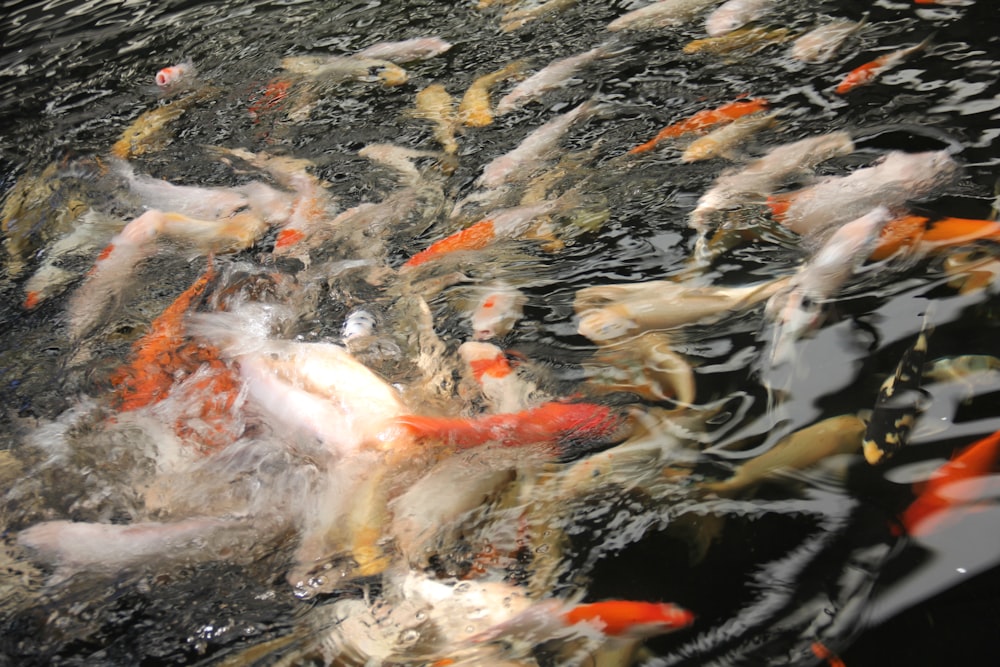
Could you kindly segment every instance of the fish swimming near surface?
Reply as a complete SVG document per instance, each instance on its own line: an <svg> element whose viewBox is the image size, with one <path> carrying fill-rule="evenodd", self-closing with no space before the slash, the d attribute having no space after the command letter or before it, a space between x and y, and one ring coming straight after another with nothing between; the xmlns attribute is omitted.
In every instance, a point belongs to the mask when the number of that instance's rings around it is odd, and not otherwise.
<svg viewBox="0 0 1000 667"><path fill-rule="evenodd" d="M930 42L930 36L921 42L913 46L898 49L859 66L847 74L835 88L835 92L840 95L845 95L860 86L870 83L886 71L898 65L904 61L911 55L925 48Z"/></svg>
<svg viewBox="0 0 1000 667"><path fill-rule="evenodd" d="M169 90L191 85L195 80L197 76L197 70L192 60L189 58L180 63L163 68L158 71L155 76L155 83L162 90Z"/></svg>
<svg viewBox="0 0 1000 667"><path fill-rule="evenodd" d="M388 42L380 42L367 47L355 53L352 57L363 59L386 60L397 63L404 63L432 58L447 52L452 48L452 44L438 37L418 37L405 40Z"/></svg>
<svg viewBox="0 0 1000 667"><path fill-rule="evenodd" d="M689 133L700 132L714 125L732 122L743 116L766 110L769 105L766 99L761 98L746 100L738 100L713 109L708 109L700 111L688 118L673 124L663 129L652 139L629 150L629 154L639 154L651 151L656 148L658 144L667 139L676 138Z"/></svg>
<svg viewBox="0 0 1000 667"><path fill-rule="evenodd" d="M621 15L606 26L609 31L638 31L657 30L682 24L717 2L719 0L659 0L652 3Z"/></svg>
<svg viewBox="0 0 1000 667"><path fill-rule="evenodd" d="M506 80L520 75L526 65L526 61L522 60L512 62L500 69L477 77L465 92L459 104L458 111L459 117L463 125L470 127L484 127L492 124L495 115L490 98L490 92L493 87Z"/></svg>
<svg viewBox="0 0 1000 667"><path fill-rule="evenodd" d="M782 110L778 110L767 113L764 112L742 116L714 131L692 142L684 151L681 156L681 161L687 163L719 157L732 157L734 148L747 140L756 133L775 124Z"/></svg>
<svg viewBox="0 0 1000 667"><path fill-rule="evenodd" d="M817 64L827 62L835 56L842 45L848 38L861 30L867 24L867 16L860 21L834 20L823 24L798 37L792 45L790 52L791 57L797 60L812 64Z"/></svg>
<svg viewBox="0 0 1000 667"><path fill-rule="evenodd" d="M725 35L765 16L776 4L777 0L728 0L711 12L706 19L706 30L710 37L717 37Z"/></svg>

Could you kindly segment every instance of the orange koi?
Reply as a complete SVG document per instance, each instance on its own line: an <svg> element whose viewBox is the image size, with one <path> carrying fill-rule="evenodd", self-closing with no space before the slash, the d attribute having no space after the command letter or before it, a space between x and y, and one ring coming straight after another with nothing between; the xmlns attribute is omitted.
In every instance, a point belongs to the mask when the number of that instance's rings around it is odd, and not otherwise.
<svg viewBox="0 0 1000 667"><path fill-rule="evenodd" d="M465 250L477 250L487 247L496 237L493 221L488 219L478 222L445 238L435 242L426 249L417 253L403 264L404 269L413 268L438 257L454 252Z"/></svg>
<svg viewBox="0 0 1000 667"><path fill-rule="evenodd" d="M868 84L884 72L900 63L912 54L926 47L929 42L929 38L916 45L896 50L859 66L847 74L835 89L836 94L843 95L862 85Z"/></svg>
<svg viewBox="0 0 1000 667"><path fill-rule="evenodd" d="M468 362L473 375L477 382L482 383L484 377L502 378L507 376L511 373L513 369L508 359L503 353L499 353L494 357L486 359L473 359Z"/></svg>
<svg viewBox="0 0 1000 667"><path fill-rule="evenodd" d="M925 252L937 249L957 246L979 240L1000 240L1000 222L989 220L946 217L935 220L922 216L909 215L899 217L889 222L883 230L877 245L871 256L876 261L887 258L903 248L910 248Z"/></svg>
<svg viewBox="0 0 1000 667"><path fill-rule="evenodd" d="M290 85L290 81L282 79L275 79L269 82L248 108L249 113L255 123L259 122L262 116L280 106L287 97L289 92Z"/></svg>
<svg viewBox="0 0 1000 667"><path fill-rule="evenodd" d="M816 657L821 660L824 660L829 667L846 667L845 662L823 644L820 642L814 642L811 646L811 650Z"/></svg>
<svg viewBox="0 0 1000 667"><path fill-rule="evenodd" d="M938 517L958 502L943 492L946 487L955 483L970 480L983 475L995 464L1000 456L1000 430L966 447L954 458L940 467L932 477L922 485L918 496L903 513L901 521L907 532L915 536L925 535L933 531L937 521L930 521L933 517Z"/></svg>
<svg viewBox="0 0 1000 667"><path fill-rule="evenodd" d="M196 441L203 454L217 449L232 440L226 426L240 387L239 377L220 360L218 349L186 340L184 316L203 295L215 272L210 265L208 270L185 291L153 321L148 332L133 345L133 359L115 371L110 378L114 390L113 407L125 413L162 402L174 387L202 368L206 371L192 383L189 389L198 394L198 414L189 415L203 423L197 434L185 417L178 418L174 429L182 439Z"/></svg>
<svg viewBox="0 0 1000 667"><path fill-rule="evenodd" d="M410 415L397 417L397 423L408 429L416 439L436 440L461 449L472 448L493 442L505 447L540 445L552 446L559 449L582 442L593 444L619 442L624 436L624 418L606 406L589 403L549 402L521 412L479 416L469 419Z"/></svg>
<svg viewBox="0 0 1000 667"><path fill-rule="evenodd" d="M619 600L579 604L563 614L563 618L568 625L584 622L599 624L604 635L615 637L628 636L641 638L672 631L686 627L692 624L695 618L694 614L674 604Z"/></svg>
<svg viewBox="0 0 1000 667"><path fill-rule="evenodd" d="M738 100L713 109L699 111L690 117L663 129L652 139L629 150L628 154L640 154L653 150L661 142L670 138L675 138L689 133L700 132L709 127L723 123L731 122L743 116L768 109L769 102L763 98L756 98L748 100Z"/></svg>

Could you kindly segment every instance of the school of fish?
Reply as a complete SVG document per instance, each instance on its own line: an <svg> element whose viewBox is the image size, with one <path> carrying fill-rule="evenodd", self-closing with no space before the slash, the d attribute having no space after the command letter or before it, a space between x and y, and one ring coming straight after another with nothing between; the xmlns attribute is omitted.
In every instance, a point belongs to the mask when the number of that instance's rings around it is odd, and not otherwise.
<svg viewBox="0 0 1000 667"><path fill-rule="evenodd" d="M706 563L752 519L795 514L820 526L788 555L750 568L755 585L802 574L815 554L844 531L857 502L845 490L860 468L875 472L894 503L880 524L887 540L862 550L873 571L889 560L890 536L935 551L964 522L996 528L995 472L1000 466L1000 424L988 418L934 439L939 423L1000 387L1000 359L986 351L934 352L957 312L989 301L1000 270L996 205L951 210L957 193L990 199L964 179L962 145L940 127L910 147L878 144L887 129L837 121L824 131L804 130L811 109L765 87L652 108L626 103L613 85L594 81L606 68L640 66L645 41L676 34L693 36L680 51L696 66L737 67L738 60L768 53L798 69L834 67L826 94L848 116L856 90L935 53L937 34L885 34L871 18L817 15L811 30L797 33L780 25L788 4L773 0L659 0L616 6L589 48L540 64L534 54L489 64L469 77L450 76L444 63L459 45L447 34L402 35L339 53L285 52L238 110L260 132L255 145L188 145L218 178L184 177L184 164L163 168L164 150L184 144L183 119L224 99L208 63L185 59L150 73L155 95L99 154L63 158L19 175L2 200L4 271L22 314L47 318L66 352L67 408L57 415L20 420L0 460L6 557L36 580L3 583L3 618L113 582L121 587L219 563L259 573L298 611L278 629L232 641L212 659L227 665L560 665L751 664L755 632L773 623L795 639L775 645L791 664L837 664L859 631L918 602L893 588L867 612L851 602L871 595L871 581L849 583L787 611L783 592L762 594L723 619L705 596L678 586L682 599L663 598L660 584L611 597L592 588L598 570L628 548L662 533L681 545L691 568ZM676 268L590 270L585 286L568 291L548 278L552 268L631 223L619 218L621 201L642 200L656 216L658 169L710 183L670 209ZM297 137L334 97L385 95L405 104L406 139L366 141L351 154L353 198ZM523 34L588 2L482 2L460 9L503 34ZM829 376L845 385L834 412L819 412L803 374L827 372L810 354L832 340L853 350ZM916 292L902 331L882 331L871 294L897 295L920 280L934 281L935 292ZM571 360L548 359L537 339L540 313L574 343ZM514 144L471 150L473 136L501 125ZM724 269L755 252L780 259L762 271ZM744 348L705 353L713 331L731 332ZM968 567L984 571L998 560L986 555ZM57 612L38 633L59 633ZM712 383L729 373L739 385Z"/></svg>

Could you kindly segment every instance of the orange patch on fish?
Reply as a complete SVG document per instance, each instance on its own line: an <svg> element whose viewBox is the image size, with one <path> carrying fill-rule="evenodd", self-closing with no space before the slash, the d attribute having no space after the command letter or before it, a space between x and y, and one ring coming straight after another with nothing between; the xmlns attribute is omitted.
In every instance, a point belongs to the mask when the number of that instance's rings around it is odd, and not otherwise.
<svg viewBox="0 0 1000 667"><path fill-rule="evenodd" d="M277 249L288 247L297 243L305 238L305 234L297 229L283 229L277 236L274 247Z"/></svg>
<svg viewBox="0 0 1000 667"><path fill-rule="evenodd" d="M495 238L494 223L490 220L482 220L464 229L434 243L426 249L416 254L403 264L403 268L412 268L447 254L464 250L477 250L488 246Z"/></svg>
<svg viewBox="0 0 1000 667"><path fill-rule="evenodd" d="M475 359L468 362L473 375L477 382L482 382L485 376L496 378L500 378L505 377L512 372L512 368L506 357L502 353L490 359Z"/></svg>
<svg viewBox="0 0 1000 667"><path fill-rule="evenodd" d="M31 310L35 308L38 304L41 298L39 293L35 291L31 291L27 293L27 294L23 303L23 308L27 310Z"/></svg>
<svg viewBox="0 0 1000 667"><path fill-rule="evenodd" d="M831 667L846 667L844 661L831 651L825 645L820 642L814 642L810 647L813 653L818 659L823 660Z"/></svg>
<svg viewBox="0 0 1000 667"><path fill-rule="evenodd" d="M885 259L901 249L919 247L924 250L957 246L979 240L1000 240L1000 223L990 220L947 217L935 220L928 225L929 217L911 215L897 218L891 221L883 228L877 245L870 258L877 261Z"/></svg>
<svg viewBox="0 0 1000 667"><path fill-rule="evenodd" d="M632 601L615 600L578 605L562 615L569 626L581 622L596 622L602 626L602 632L609 636L621 636L636 632L648 634L648 629L656 629L665 632L689 626L694 620L694 614L673 604Z"/></svg>
<svg viewBox="0 0 1000 667"><path fill-rule="evenodd" d="M770 106L765 98L755 98L750 100L740 100L725 104L717 108L699 111L687 119L664 128L652 139L629 150L628 154L639 154L653 150L659 143L667 139L681 136L688 133L699 132L714 125L733 121L743 116L765 110Z"/></svg>
<svg viewBox="0 0 1000 667"><path fill-rule="evenodd" d="M275 79L268 83L262 92L248 108L248 111L255 122L258 122L261 116L279 106L283 100L287 97L290 86L290 81L279 79Z"/></svg>
<svg viewBox="0 0 1000 667"><path fill-rule="evenodd" d="M966 447L954 458L940 467L930 479L918 487L919 495L904 512L900 520L909 534L918 536L932 532L937 522L928 520L934 516L946 511L958 502L941 492L949 485L983 476L995 465L1000 455L1000 430Z"/></svg>

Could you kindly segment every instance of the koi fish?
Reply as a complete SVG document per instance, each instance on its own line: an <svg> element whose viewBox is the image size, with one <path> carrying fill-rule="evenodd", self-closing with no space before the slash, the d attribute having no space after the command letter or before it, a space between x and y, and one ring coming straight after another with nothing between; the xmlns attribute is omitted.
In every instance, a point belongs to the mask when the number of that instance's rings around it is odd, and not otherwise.
<svg viewBox="0 0 1000 667"><path fill-rule="evenodd" d="M845 176L826 178L812 185L785 194L769 197L767 203L774 218L786 227L803 236L823 237L828 231L879 206L895 209L903 207L908 201L926 196L951 179L959 167L948 153L942 150L918 153L891 151L874 165L856 170Z"/></svg>
<svg viewBox="0 0 1000 667"><path fill-rule="evenodd" d="M952 485L965 482L973 483L976 478L985 474L1000 460L1000 430L965 447L953 458L938 469L923 486L917 497L902 514L901 521L908 534L919 537L931 533L950 509L959 503L961 499L952 497L946 490Z"/></svg>
<svg viewBox="0 0 1000 667"><path fill-rule="evenodd" d="M652 139L629 150L628 154L639 154L653 150L661 142L667 139L678 137L688 133L699 132L714 125L731 122L742 116L759 112L767 109L769 103L763 97L749 100L740 100L723 105L715 109L705 110L698 112L689 118L664 128Z"/></svg>
<svg viewBox="0 0 1000 667"><path fill-rule="evenodd" d="M112 156L125 160L159 150L169 142L169 138L166 134L166 127L186 112L190 105L202 97L202 93L194 92L144 112L137 117L123 132L118 140L112 145L110 152Z"/></svg>
<svg viewBox="0 0 1000 667"><path fill-rule="evenodd" d="M737 208L749 201L761 201L793 175L811 170L817 165L835 156L849 154L854 151L854 144L848 132L838 131L827 134L808 138L773 148L763 156L749 163L741 170L722 174L708 191L699 198L697 205L690 215L689 225L696 229L704 229L711 213Z"/></svg>
<svg viewBox="0 0 1000 667"><path fill-rule="evenodd" d="M578 0L545 0L539 4L529 7L509 11L501 17L501 31L510 32L519 28L532 21L557 12L561 12L575 5Z"/></svg>
<svg viewBox="0 0 1000 667"><path fill-rule="evenodd" d="M511 286L504 283L500 283L488 287L482 290L482 294L473 309L470 318L474 340L486 340L505 336L523 315L523 308L526 298L522 292Z"/></svg>
<svg viewBox="0 0 1000 667"><path fill-rule="evenodd" d="M364 82L379 82L387 86L398 86L407 82L408 74L404 69L394 63L384 59L366 58L350 56L290 56L282 59L281 64L282 68L294 74L333 83L352 80Z"/></svg>
<svg viewBox="0 0 1000 667"><path fill-rule="evenodd" d="M909 215L895 218L886 225L871 258L877 261L887 258L904 248L913 252L924 253L966 244L979 240L1000 240L1000 223L990 220L947 217L936 219L920 216Z"/></svg>
<svg viewBox="0 0 1000 667"><path fill-rule="evenodd" d="M563 620L569 625L580 623L589 623L597 626L605 635L613 637L623 637L646 638L688 627L695 621L694 614L674 604L621 600L612 600L599 602L578 604L562 614Z"/></svg>
<svg viewBox="0 0 1000 667"><path fill-rule="evenodd" d="M786 277L743 287L696 286L670 281L650 281L641 283L598 286L581 289L576 294L573 307L580 318L578 332L593 341L601 344L627 339L643 331L652 330L667 330L693 324L708 324L717 321L731 313L749 308L770 298L788 285L790 278Z"/></svg>
<svg viewBox="0 0 1000 667"><path fill-rule="evenodd" d="M875 465L895 454L906 444L924 400L920 392L923 375L922 371L928 348L927 341L928 331L920 331L915 344L904 353L893 375L887 378L881 386L864 435L863 448L865 458L869 464Z"/></svg>
<svg viewBox="0 0 1000 667"><path fill-rule="evenodd" d="M714 3L718 0L658 0L658 1L622 15L607 25L607 31L634 31L655 30L678 25L690 19Z"/></svg>
<svg viewBox="0 0 1000 667"><path fill-rule="evenodd" d="M520 60L511 63L500 69L476 78L466 91L458 107L459 116L463 124L470 127L483 127L492 124L494 116L490 99L490 89L501 82L518 75L523 69L526 61Z"/></svg>
<svg viewBox="0 0 1000 667"><path fill-rule="evenodd" d="M192 83L197 76L197 70L192 60L189 58L180 63L160 69L155 76L155 83L161 90L172 89Z"/></svg>
<svg viewBox="0 0 1000 667"><path fill-rule="evenodd" d="M571 454L581 448L588 450L622 441L627 431L627 424L621 416L607 406L591 403L556 402L552 401L520 412L485 415L468 419L411 415L397 417L396 423L406 429L415 439L436 441L446 446L464 449L482 446L492 443L502 447L523 447L540 446L551 449L553 455Z"/></svg>
<svg viewBox="0 0 1000 667"><path fill-rule="evenodd" d="M866 426L864 421L853 415L842 415L823 420L785 436L764 453L740 465L731 477L722 481L702 484L706 490L722 495L730 495L742 492L763 482L778 477L788 471L805 469L827 458L840 454L853 454L861 450Z"/></svg>
<svg viewBox="0 0 1000 667"><path fill-rule="evenodd" d="M864 262L870 254L882 227L892 217L887 209L881 206L837 229L810 260L806 262L793 277L788 291L771 297L764 311L777 322L771 357L774 363L782 363L791 357L793 343L818 325L822 316L822 301L832 296L853 274L856 266Z"/></svg>
<svg viewBox="0 0 1000 667"><path fill-rule="evenodd" d="M490 411L496 413L515 413L528 408L537 392L537 387L532 383L521 378L512 365L507 355L498 347L492 344L475 341L467 341L458 348L458 353L463 362L466 375L479 387Z"/></svg>
<svg viewBox="0 0 1000 667"><path fill-rule="evenodd" d="M693 371L689 362L672 349L672 341L666 333L661 331L645 331L630 338L609 343L604 343L587 368L589 386L596 391L619 392L623 391L637 394L648 400L660 402L667 399L680 404L689 405L695 400L696 389Z"/></svg>
<svg viewBox="0 0 1000 667"><path fill-rule="evenodd" d="M751 22L755 21L767 14L775 4L777 0L728 0L709 14L706 20L706 30L710 37L718 37L732 32Z"/></svg>
<svg viewBox="0 0 1000 667"><path fill-rule="evenodd" d="M534 223L540 218L572 206L579 200L574 191L569 191L558 198L537 203L494 211L470 226L432 244L424 250L417 253L404 263L401 268L407 270L455 252L484 249L499 239L539 238L548 238L543 231L532 234L533 230L539 230Z"/></svg>
<svg viewBox="0 0 1000 667"><path fill-rule="evenodd" d="M731 155L734 147L747 140L750 136L763 129L774 125L781 110L768 113L746 115L738 118L732 122L702 137L691 143L681 156L681 161L687 163L709 159L716 157L727 157Z"/></svg>
<svg viewBox="0 0 1000 667"><path fill-rule="evenodd" d="M844 95L858 87L869 83L886 71L898 65L912 54L925 48L930 42L930 37L913 46L902 48L881 56L869 62L859 66L847 74L835 88L835 92L840 95Z"/></svg>
<svg viewBox="0 0 1000 667"><path fill-rule="evenodd" d="M737 51L747 55L755 53L770 45L785 42L791 37L791 32L784 28L771 29L763 27L746 27L737 29L717 37L693 40L684 46L683 52L689 54L705 52L717 55L729 54Z"/></svg>
<svg viewBox="0 0 1000 667"><path fill-rule="evenodd" d="M583 53L556 60L521 82L499 100L496 106L496 115L504 115L540 98L544 94L550 90L561 89L576 81L574 77L579 71L597 60L607 58L622 52L628 48L615 50L607 44L602 44Z"/></svg>
<svg viewBox="0 0 1000 667"><path fill-rule="evenodd" d="M797 38L790 49L791 58L807 63L816 64L827 62L836 54L840 47L848 38L862 29L867 24L867 16L860 21L835 20L819 26Z"/></svg>
<svg viewBox="0 0 1000 667"><path fill-rule="evenodd" d="M430 121L434 126L434 137L441 145L446 153L453 154L457 152L458 146L455 136L455 130L457 123L453 99L442 84L432 84L419 91L415 97L416 109L414 116Z"/></svg>
<svg viewBox="0 0 1000 667"><path fill-rule="evenodd" d="M574 124L593 115L602 106L593 100L588 100L569 111L555 117L532 132L515 148L509 152L494 159L486 165L476 182L476 186L494 189L508 183L522 179L552 157L556 150L558 143Z"/></svg>
<svg viewBox="0 0 1000 667"><path fill-rule="evenodd" d="M352 57L363 59L385 60L398 63L404 63L431 58L446 52L452 48L452 44L438 37L419 37L400 41L390 42L381 42L367 47L356 53Z"/></svg>

